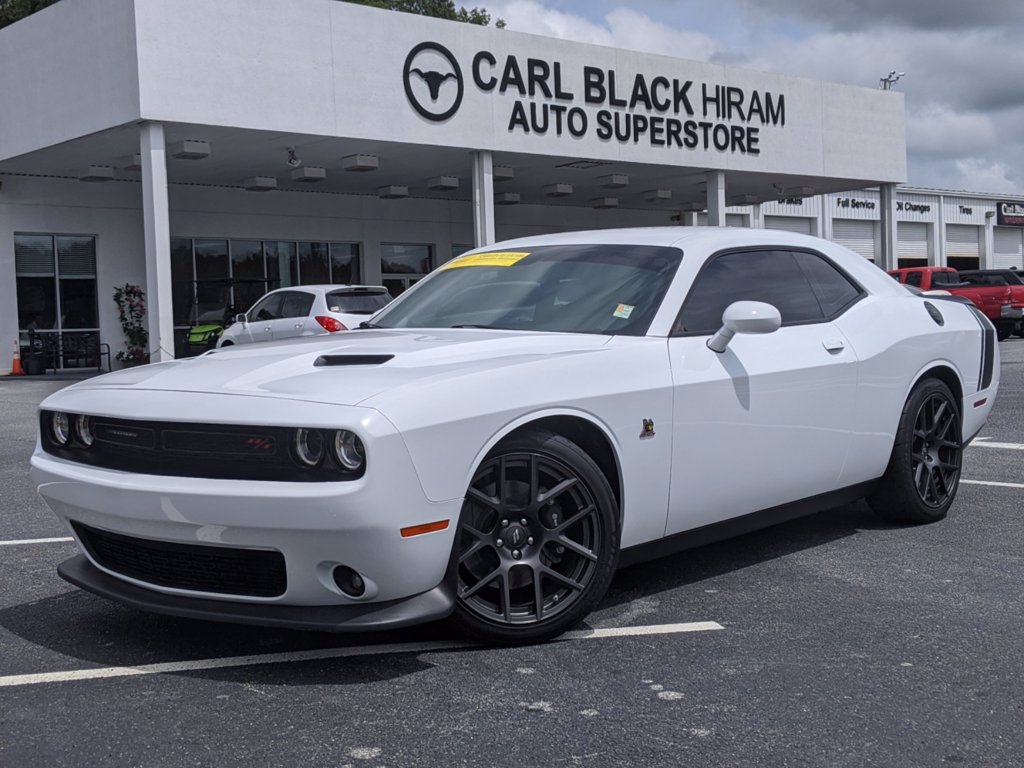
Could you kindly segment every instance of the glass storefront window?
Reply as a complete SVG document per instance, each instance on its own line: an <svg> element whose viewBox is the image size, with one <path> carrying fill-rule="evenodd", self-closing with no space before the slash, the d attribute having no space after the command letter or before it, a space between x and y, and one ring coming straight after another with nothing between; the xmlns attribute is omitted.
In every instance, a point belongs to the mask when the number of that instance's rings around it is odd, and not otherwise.
<svg viewBox="0 0 1024 768"><path fill-rule="evenodd" d="M330 247L331 263L331 275L330 282L334 284L359 284L359 245L355 243L332 243Z"/></svg>
<svg viewBox="0 0 1024 768"><path fill-rule="evenodd" d="M381 243L381 270L383 274L411 274L424 275L430 272L432 265L433 246L422 244L403 244Z"/></svg>
<svg viewBox="0 0 1024 768"><path fill-rule="evenodd" d="M15 265L19 328L23 330L72 329L95 330L98 326L95 236L19 234L15 236Z"/></svg>
<svg viewBox="0 0 1024 768"><path fill-rule="evenodd" d="M194 288L194 269L192 251L192 240L183 238L172 238L170 243L172 291L173 321L176 326L188 325L194 322L195 293Z"/></svg>
<svg viewBox="0 0 1024 768"><path fill-rule="evenodd" d="M233 315L247 310L262 296L266 293L265 269L262 242L257 240L231 240L230 244L233 292Z"/></svg>
<svg viewBox="0 0 1024 768"><path fill-rule="evenodd" d="M317 242L299 242L298 247L299 269L300 284L309 285L330 283L330 261L328 244Z"/></svg>
<svg viewBox="0 0 1024 768"><path fill-rule="evenodd" d="M264 244L266 256L266 272L268 280L268 291L281 287L286 287L298 284L298 277L296 253L296 242L266 241Z"/></svg>

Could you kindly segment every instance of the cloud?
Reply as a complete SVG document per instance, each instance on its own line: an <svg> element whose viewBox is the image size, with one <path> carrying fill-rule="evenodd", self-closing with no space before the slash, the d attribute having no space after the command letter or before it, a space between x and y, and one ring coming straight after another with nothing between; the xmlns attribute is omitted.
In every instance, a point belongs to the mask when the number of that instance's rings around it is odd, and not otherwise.
<svg viewBox="0 0 1024 768"><path fill-rule="evenodd" d="M1016 24L1024 21L1024 5L1018 0L986 0L982 2L965 2L961 0L928 0L924 3L905 0L843 0L839 2L823 2L819 0L740 0L741 6L747 14L781 16L835 30L857 30L896 27L933 30L964 30L984 27Z"/></svg>

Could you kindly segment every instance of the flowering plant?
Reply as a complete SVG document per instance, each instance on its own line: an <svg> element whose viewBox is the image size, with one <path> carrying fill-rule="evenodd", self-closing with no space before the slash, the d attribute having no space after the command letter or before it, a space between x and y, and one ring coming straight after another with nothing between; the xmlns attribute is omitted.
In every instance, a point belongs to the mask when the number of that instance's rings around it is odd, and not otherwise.
<svg viewBox="0 0 1024 768"><path fill-rule="evenodd" d="M140 286L127 284L115 288L113 298L117 305L120 323L125 339L126 350L117 352L116 359L128 366L148 363L148 331L143 322L146 312L144 293Z"/></svg>

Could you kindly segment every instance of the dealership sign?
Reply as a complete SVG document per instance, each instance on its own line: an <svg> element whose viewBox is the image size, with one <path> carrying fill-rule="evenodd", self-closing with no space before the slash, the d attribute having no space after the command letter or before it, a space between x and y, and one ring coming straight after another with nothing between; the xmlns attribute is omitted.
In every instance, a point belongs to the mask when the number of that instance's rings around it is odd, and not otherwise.
<svg viewBox="0 0 1024 768"><path fill-rule="evenodd" d="M996 205L997 224L1008 226L1024 226L1024 203L1000 201Z"/></svg>
<svg viewBox="0 0 1024 768"><path fill-rule="evenodd" d="M710 82L684 80L655 73L638 73L627 77L613 69L589 66L569 71L560 62L534 58L518 59L514 54L499 57L487 50L478 51L469 63L468 78L456 57L443 44L426 41L413 47L406 58L402 76L406 98L417 113L429 122L444 123L458 112L467 88L507 98L507 132L536 136L555 135L580 139L592 135L602 141L690 150L711 150L755 156L760 154L761 129L786 126L786 95Z"/></svg>

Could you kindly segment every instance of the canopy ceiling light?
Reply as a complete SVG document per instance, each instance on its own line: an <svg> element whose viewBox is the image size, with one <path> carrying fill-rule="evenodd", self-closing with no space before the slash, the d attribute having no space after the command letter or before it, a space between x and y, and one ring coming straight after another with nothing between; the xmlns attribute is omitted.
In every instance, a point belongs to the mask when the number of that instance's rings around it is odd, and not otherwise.
<svg viewBox="0 0 1024 768"><path fill-rule="evenodd" d="M644 200L651 203L669 201L672 199L672 191L669 189L652 189L644 192Z"/></svg>
<svg viewBox="0 0 1024 768"><path fill-rule="evenodd" d="M602 176L597 179L601 187L608 189L622 188L629 185L629 176L626 174L611 174Z"/></svg>
<svg viewBox="0 0 1024 768"><path fill-rule="evenodd" d="M496 182L503 182L513 180L515 175L514 168L507 166L494 165L492 170L493 174L493 180Z"/></svg>
<svg viewBox="0 0 1024 768"><path fill-rule="evenodd" d="M432 190L439 191L450 191L459 189L459 178L456 176L449 176L443 175L428 179L427 183L427 187Z"/></svg>
<svg viewBox="0 0 1024 768"><path fill-rule="evenodd" d="M290 174L291 180L305 183L322 181L326 179L326 168L315 166L306 166L293 169Z"/></svg>
<svg viewBox="0 0 1024 768"><path fill-rule="evenodd" d="M619 199L616 197L599 197L591 200L590 203L591 207L598 209L604 209L617 208L619 205Z"/></svg>
<svg viewBox="0 0 1024 768"><path fill-rule="evenodd" d="M383 199L398 199L408 197L408 186L404 185L385 185L377 188L377 196Z"/></svg>
<svg viewBox="0 0 1024 768"><path fill-rule="evenodd" d="M117 166L123 170L128 171L140 171L142 166L140 154L133 154L118 158Z"/></svg>
<svg viewBox="0 0 1024 768"><path fill-rule="evenodd" d="M80 170L78 177L79 181L90 182L101 182L113 180L114 176L114 170L112 166L100 165L90 165Z"/></svg>
<svg viewBox="0 0 1024 768"><path fill-rule="evenodd" d="M568 183L556 183L543 187L543 194L548 197L562 197L572 195L574 191L573 185Z"/></svg>
<svg viewBox="0 0 1024 768"><path fill-rule="evenodd" d="M783 198L801 198L812 197L815 193L814 188L807 186L796 186L784 188L782 191Z"/></svg>
<svg viewBox="0 0 1024 768"><path fill-rule="evenodd" d="M256 176L245 179L242 183L245 190L250 191L262 192L275 190L277 187L277 180L275 177L261 176Z"/></svg>
<svg viewBox="0 0 1024 768"><path fill-rule="evenodd" d="M520 193L514 192L503 192L505 193L500 193L495 196L495 205L512 205L519 204L521 199Z"/></svg>
<svg viewBox="0 0 1024 768"><path fill-rule="evenodd" d="M698 212L706 210L706 204L699 202L688 202L680 205L679 208L682 212Z"/></svg>
<svg viewBox="0 0 1024 768"><path fill-rule="evenodd" d="M168 150L169 155L176 159L191 160L204 159L210 155L210 145L207 141L186 139L169 145Z"/></svg>
<svg viewBox="0 0 1024 768"><path fill-rule="evenodd" d="M360 154L346 156L341 158L342 167L345 171L360 172L367 172L377 170L379 166L379 159L376 155Z"/></svg>

